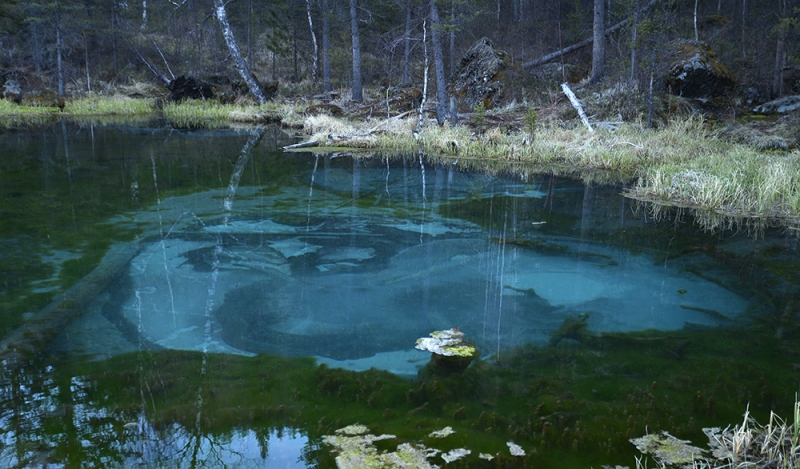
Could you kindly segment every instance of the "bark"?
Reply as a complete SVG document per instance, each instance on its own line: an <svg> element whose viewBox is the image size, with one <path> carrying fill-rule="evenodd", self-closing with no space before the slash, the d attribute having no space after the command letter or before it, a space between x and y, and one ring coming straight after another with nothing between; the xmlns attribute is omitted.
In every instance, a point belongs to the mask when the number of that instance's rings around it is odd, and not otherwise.
<svg viewBox="0 0 800 469"><path fill-rule="evenodd" d="M351 31L352 35L352 49L353 81L352 100L360 102L363 98L361 75L361 66L360 43L357 10L357 0L350 0Z"/></svg>
<svg viewBox="0 0 800 469"><path fill-rule="evenodd" d="M407 85L411 84L409 72L409 68L411 45L411 29L412 11L411 0L407 0L405 9L406 13L404 37L404 50L403 73L402 84Z"/></svg>
<svg viewBox="0 0 800 469"><path fill-rule="evenodd" d="M695 0L694 7L693 17L693 21L694 35L695 41L699 41L698 29L697 25L698 5L699 0Z"/></svg>
<svg viewBox="0 0 800 469"><path fill-rule="evenodd" d="M250 91L256 98L260 104L264 104L267 100L260 87L255 80L247 63L241 53L228 20L223 0L214 0L215 13L224 38L239 74L247 85Z"/></svg>
<svg viewBox="0 0 800 469"><path fill-rule="evenodd" d="M635 82L637 69L638 37L639 9L639 0L635 0L633 14L631 38L631 68L630 83L632 86Z"/></svg>
<svg viewBox="0 0 800 469"><path fill-rule="evenodd" d="M449 71L451 75L455 72L455 12L455 0L451 0L450 24L449 39Z"/></svg>
<svg viewBox="0 0 800 469"><path fill-rule="evenodd" d="M780 10L779 26L773 75L772 94L774 98L780 97L783 91L783 71L786 58L785 43L786 33L784 25L782 24L787 16L787 0L779 0Z"/></svg>
<svg viewBox="0 0 800 469"><path fill-rule="evenodd" d="M604 75L605 51L605 4L604 0L594 0L593 38L592 69L590 83L596 83L602 79Z"/></svg>
<svg viewBox="0 0 800 469"><path fill-rule="evenodd" d="M574 93L571 89L566 82L561 84L562 89L565 94L569 99L571 103L578 113L582 121L589 131L593 133L594 131L589 121L587 116L584 111L580 102Z"/></svg>
<svg viewBox="0 0 800 469"><path fill-rule="evenodd" d="M148 19L147 18L147 0L143 0L142 3L142 20L141 29L143 30L146 28Z"/></svg>
<svg viewBox="0 0 800 469"><path fill-rule="evenodd" d="M62 52L63 46L61 36L60 7L60 3L56 1L56 18L55 16L56 24L56 44L57 66L57 95L64 97L64 76L62 56Z"/></svg>
<svg viewBox="0 0 800 469"><path fill-rule="evenodd" d="M323 92L326 93L332 91L331 76L331 63L330 50L331 46L330 41L330 13L329 0L322 0L322 8L323 12L322 23L322 57L323 79Z"/></svg>
<svg viewBox="0 0 800 469"><path fill-rule="evenodd" d="M440 35L441 29L441 25L436 0L430 0L431 36L433 48L435 76L436 76L437 92L436 117L439 125L443 125L447 118L448 110L448 104L441 39Z"/></svg>
<svg viewBox="0 0 800 469"><path fill-rule="evenodd" d="M311 0L306 0L307 8L307 15L310 32L313 44L313 54L312 77L312 82L317 83L318 58L319 54L317 39L314 31L311 10Z"/></svg>

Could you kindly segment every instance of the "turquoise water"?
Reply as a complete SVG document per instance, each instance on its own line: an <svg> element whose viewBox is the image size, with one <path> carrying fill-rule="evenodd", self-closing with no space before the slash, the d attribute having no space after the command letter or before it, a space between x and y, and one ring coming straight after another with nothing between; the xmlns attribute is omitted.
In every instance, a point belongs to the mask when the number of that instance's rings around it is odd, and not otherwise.
<svg viewBox="0 0 800 469"><path fill-rule="evenodd" d="M459 161L432 161L421 155L360 156L279 152L293 137L275 128L184 132L155 124L105 125L64 123L51 127L6 130L2 135L2 313L7 334L37 322L37 313L54 295L77 283L98 264L105 286L82 299L72 319L54 330L33 361L20 368L7 362L2 390L0 460L5 467L332 467L334 450L319 439L322 435L366 417L354 402L312 411L329 422L313 426L303 420L214 424L198 416L193 426L172 410L182 398L151 389L147 379L138 380L139 403L110 402L108 395L121 396L111 372L127 363L133 375L211 376L208 356L251 361L261 354L290 358L311 357L310 371L317 365L357 372L345 378L360 381L358 373L386 372L403 386L417 386L431 354L414 349L415 341L433 331L459 327L482 354L470 373L491 373L509 389L528 386L526 364L509 375L502 370L531 350L576 357L610 355L616 345L597 345L601 338L661 334L697 343L716 331L745 331L764 326L788 351L758 349L757 356L796 359L797 350L787 345L794 335L797 247L791 234L766 232L760 239L733 232L702 233L685 217L680 221L657 221L621 194L623 187L585 183L524 169L501 174L462 170ZM440 427L460 419L455 402L469 415L471 405L498 408L502 395L460 396L455 392L417 428ZM763 409L790 400L798 380L784 373L774 380L764 371L773 398L760 401ZM745 409L747 398L716 398L732 409L682 418L697 420L724 419ZM617 461L609 448L609 461L598 461L597 441L574 453L577 465ZM548 416L572 429L593 420L574 409ZM213 410L220 393L206 396L201 383L186 405ZM654 381L646 373L591 367L601 379L616 373L628 380ZM683 365L698 377L714 373L698 362ZM545 444L517 432L517 442L530 449ZM287 391L324 395L323 384L309 392L297 384L286 386ZM683 347L667 347L667 359L683 359ZM111 262L106 252L129 251L123 262ZM576 436L556 451L576 450L580 430ZM415 403L410 394L400 393L398 408ZM236 407L258 409L263 403L243 399ZM519 398L535 409L536 398L520 390ZM398 430L377 419L373 431ZM632 363L647 360L629 345ZM476 452L461 463L481 465ZM182 359L143 359L143 353ZM706 393L693 384L686 396ZM569 321L583 326L565 334ZM531 461L547 467L548 455ZM537 379L559 380L536 371ZM582 383L567 392L580 395ZM280 389L289 378L275 378ZM663 427L670 412L665 403Z"/></svg>

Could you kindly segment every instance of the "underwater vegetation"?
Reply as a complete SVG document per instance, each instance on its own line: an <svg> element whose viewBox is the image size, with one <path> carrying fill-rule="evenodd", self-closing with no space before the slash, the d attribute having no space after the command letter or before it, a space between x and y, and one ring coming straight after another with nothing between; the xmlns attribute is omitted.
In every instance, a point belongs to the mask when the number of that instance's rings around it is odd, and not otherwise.
<svg viewBox="0 0 800 469"><path fill-rule="evenodd" d="M799 385L796 370L800 352L764 326L605 335L585 344L564 338L554 347L524 347L473 363L467 370L442 376L423 373L412 381L378 370L356 372L316 365L312 359L261 355L250 357L172 351L140 352L117 356L105 361L69 361L53 363L55 382L69 382L74 376L87 383L86 400L101 408L118 427L143 415L159 429L178 424L217 436L236 428L295 428L320 445L319 467L331 467L333 448L322 444L322 437L359 422L373 435L395 435L391 440L374 442L378 451L394 451L400 444L421 445L446 453L463 447L472 453L450 463L455 467L587 467L600 464L631 464L636 453L630 439L663 431L683 440L703 441L703 428L723 427L741 419L743 408L765 421L772 409L790 408ZM440 431L449 426L454 433L433 443L432 432ZM509 452L510 441L526 454L518 457ZM788 345L780 350L766 345L779 340ZM99 425L95 430L99 435L107 431Z"/></svg>

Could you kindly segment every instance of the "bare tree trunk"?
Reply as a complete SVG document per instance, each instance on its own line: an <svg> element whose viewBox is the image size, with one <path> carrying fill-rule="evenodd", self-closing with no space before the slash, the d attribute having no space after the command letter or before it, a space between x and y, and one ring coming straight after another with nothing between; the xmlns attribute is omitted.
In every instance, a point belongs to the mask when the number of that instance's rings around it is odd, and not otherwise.
<svg viewBox="0 0 800 469"><path fill-rule="evenodd" d="M331 78L330 35L330 15L329 0L322 0L322 16L322 40L323 84L323 92L326 93L332 90Z"/></svg>
<svg viewBox="0 0 800 469"><path fill-rule="evenodd" d="M112 34L111 38L112 42L113 70L115 78L119 73L118 62L117 44L116 17L117 16L116 9L116 1L112 7L111 26Z"/></svg>
<svg viewBox="0 0 800 469"><path fill-rule="evenodd" d="M256 98L260 104L264 104L267 100L260 87L255 80L247 63L241 53L228 20L223 0L213 0L215 10L215 14L219 23L222 33L238 72L247 85L250 91Z"/></svg>
<svg viewBox="0 0 800 469"><path fill-rule="evenodd" d="M742 55L742 59L746 61L746 9L747 11L746 4L746 0L742 0L742 10L741 15L742 13L741 24L741 35Z"/></svg>
<svg viewBox="0 0 800 469"><path fill-rule="evenodd" d="M56 1L56 6L56 44L57 66L57 92L59 96L64 96L64 76L62 58L62 52L63 46L61 36L60 9L60 2Z"/></svg>
<svg viewBox="0 0 800 469"><path fill-rule="evenodd" d="M700 0L695 0L694 7L693 20L693 24L695 41L699 41L698 29L697 27L698 5L698 1Z"/></svg>
<svg viewBox="0 0 800 469"><path fill-rule="evenodd" d="M603 0L594 0L593 40L592 66L592 70L590 79L590 83L597 83L604 75L605 30L605 4Z"/></svg>
<svg viewBox="0 0 800 469"><path fill-rule="evenodd" d="M317 83L318 58L319 54L317 39L314 31L311 10L311 0L307 0L307 15L309 27L314 49L312 71L312 82Z"/></svg>
<svg viewBox="0 0 800 469"><path fill-rule="evenodd" d="M448 110L448 105L446 85L441 38L440 39L441 25L436 0L430 0L431 35L433 48L435 73L436 77L437 91L436 117L439 125L443 125L447 118Z"/></svg>
<svg viewBox="0 0 800 469"><path fill-rule="evenodd" d="M638 39L639 8L639 0L635 0L633 14L631 38L631 69L630 82L631 86L635 83L637 67Z"/></svg>
<svg viewBox="0 0 800 469"><path fill-rule="evenodd" d="M402 84L407 86L411 83L410 79L409 70L411 43L411 31L412 9L412 0L407 0L406 5L406 13L404 37L404 52L403 73Z"/></svg>
<svg viewBox="0 0 800 469"><path fill-rule="evenodd" d="M247 47L246 49L248 66L252 69L252 51L251 47L252 25L252 0L248 0L248 7L247 30Z"/></svg>
<svg viewBox="0 0 800 469"><path fill-rule="evenodd" d="M147 0L142 0L142 20L141 29L143 30L146 28L148 19L147 18Z"/></svg>
<svg viewBox="0 0 800 469"><path fill-rule="evenodd" d="M780 13L775 60L773 75L772 94L775 98L780 97L783 91L783 71L786 58L785 44L786 32L783 23L787 16L787 0L779 0L779 5Z"/></svg>
<svg viewBox="0 0 800 469"><path fill-rule="evenodd" d="M363 98L361 75L360 39L359 34L357 10L357 0L350 0L351 31L352 35L353 69L353 81L352 100L360 102Z"/></svg>
<svg viewBox="0 0 800 469"><path fill-rule="evenodd" d="M449 69L451 76L455 70L455 16L455 0L451 0L450 25L449 38L450 42L449 45L450 65Z"/></svg>

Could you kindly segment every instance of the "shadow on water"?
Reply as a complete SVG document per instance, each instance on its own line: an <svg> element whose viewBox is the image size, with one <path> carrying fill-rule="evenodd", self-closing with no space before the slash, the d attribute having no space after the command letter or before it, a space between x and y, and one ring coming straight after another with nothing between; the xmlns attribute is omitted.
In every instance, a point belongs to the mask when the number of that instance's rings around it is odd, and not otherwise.
<svg viewBox="0 0 800 469"><path fill-rule="evenodd" d="M759 418L790 409L798 388L798 240L774 231L756 239L730 232L703 233L685 219L679 223L647 218L620 194L624 187L579 182L546 174L488 174L414 156L355 158L337 155L282 154L276 150L291 138L276 128L182 132L151 124L102 126L60 123L48 128L5 131L0 142L11 156L0 163L3 219L1 261L4 370L0 387L0 460L5 467L83 466L204 467L335 467L348 459L323 437L359 422L373 435L394 435L373 442L378 450L392 452L405 442L446 453L463 447L472 452L449 467L584 467L635 463L631 438L662 430L703 445L702 428L737 423L747 407ZM426 367L431 355L414 349L416 338L457 326L480 351L480 358L463 372L438 375ZM433 454L427 462L442 466L442 454Z"/></svg>

